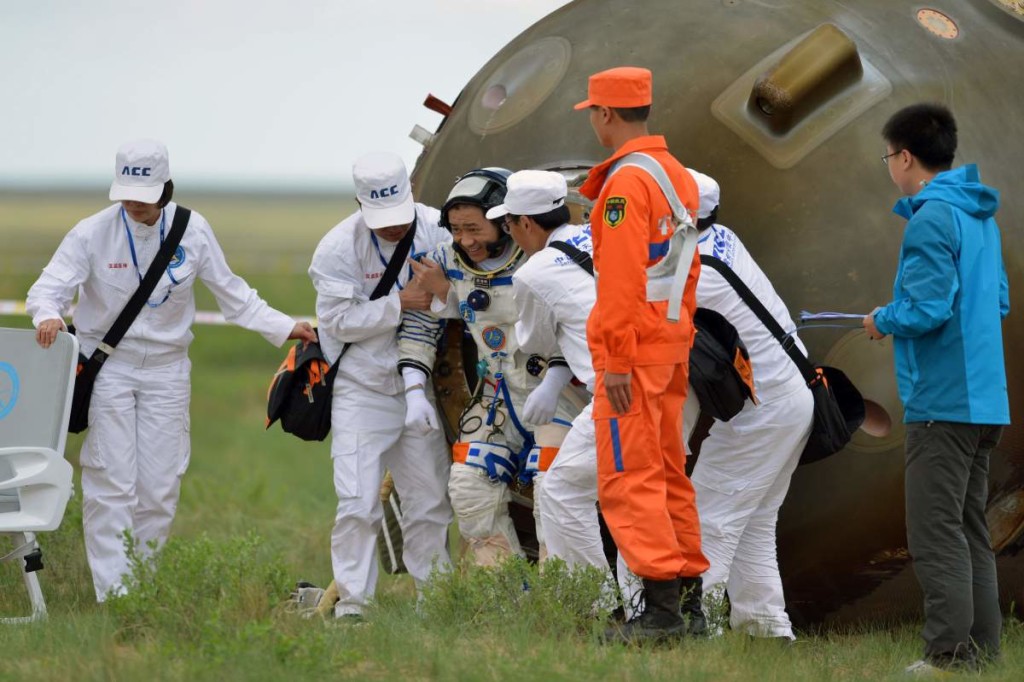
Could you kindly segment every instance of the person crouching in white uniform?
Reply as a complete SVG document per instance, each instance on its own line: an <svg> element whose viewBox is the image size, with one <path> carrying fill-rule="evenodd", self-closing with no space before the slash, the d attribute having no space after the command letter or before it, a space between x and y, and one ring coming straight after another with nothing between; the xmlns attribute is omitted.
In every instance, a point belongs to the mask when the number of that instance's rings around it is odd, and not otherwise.
<svg viewBox="0 0 1024 682"><path fill-rule="evenodd" d="M564 357L572 374L589 392L587 404L577 416L554 461L547 468L540 497L535 490L535 503L539 505L549 557L561 558L570 567L590 565L610 574L610 569L602 541L597 511L597 461L595 428L592 415L595 378L585 327L596 298L595 277L552 243L563 243L590 257L593 247L589 225L570 225L566 181L560 173L526 169L513 174L508 181L508 192L502 205L486 213L489 219L503 218L512 237L529 258L513 275L513 296L519 318L514 328L522 349L527 353ZM633 585L638 585L620 557L618 570L628 606ZM550 367L547 372L568 370L561 367ZM614 607L614 597L605 605Z"/></svg>
<svg viewBox="0 0 1024 682"><path fill-rule="evenodd" d="M528 461L543 464L553 459L578 409L562 392L572 378L563 360L551 359L543 380L529 370L537 366L520 347L514 327L517 317L512 296L512 276L524 261L522 252L501 228L501 222L487 220L484 213L504 201L508 171L503 169L472 170L457 181L442 209L441 223L452 231L453 243L443 245L413 267L434 297L431 314L407 313L400 332L401 366L409 395L407 424L424 431L438 428L437 416L419 389L434 365L440 318L462 318L479 355L477 391L460 418L458 440L454 446L449 489L461 536L469 545L473 560L480 565L493 565L511 554L524 555L509 513L510 484L529 477ZM545 555L544 536L537 505L533 506L541 558ZM535 496L541 485L542 473L533 478Z"/></svg>
<svg viewBox="0 0 1024 682"><path fill-rule="evenodd" d="M334 361L347 343L348 347L339 364L333 389L331 450L338 503L331 540L334 581L340 597L334 608L335 617L358 620L375 590L378 574L375 546L384 513L379 493L386 467L391 473L403 507L404 562L419 589L435 566L441 571L448 567L447 529L453 517L446 490L450 462L441 432L420 433L404 427L407 394L399 374L397 332L403 311L428 309L433 296L415 284L411 267L405 262L391 291L383 297L369 300L400 240L411 230L415 232L407 260L450 242L450 235L438 225L438 210L414 202L404 162L394 153L370 153L356 160L352 170L360 210L333 228L316 247L309 273L317 293L316 307L324 356Z"/></svg>
<svg viewBox="0 0 1024 682"><path fill-rule="evenodd" d="M181 480L190 460L189 424L191 327L195 316L194 285L198 278L208 287L228 321L259 333L278 347L288 339L316 340L314 329L271 308L243 279L232 273L208 222L194 210L178 247L147 302L96 377L89 410L88 431L81 449L84 535L87 554L98 602L124 591L123 577L130 569L123 538L128 531L143 556L166 541L178 503ZM40 345L48 348L65 325L62 318L77 293L78 303L73 319L82 352L88 357L96 349L138 287L173 224L176 211L166 146L153 140L140 140L124 144L116 154L115 177L108 197L117 203L78 223L67 236L28 293L26 307L33 320Z"/></svg>
<svg viewBox="0 0 1024 682"><path fill-rule="evenodd" d="M691 478L696 491L703 550L711 565L703 576L705 605L721 603L723 592L728 591L731 627L754 636L795 639L786 610L776 552L776 525L779 511L812 426L813 398L799 371L780 344L726 280L711 267L702 267L697 289L698 306L719 312L735 327L750 356L758 404L747 402L741 412L727 422L715 422L703 443ZM698 185L700 196L698 219L700 255L721 259L752 291L784 330L795 330L790 336L806 355L786 306L734 231L715 223L720 189L712 177L690 170ZM709 612L714 632L722 627Z"/></svg>

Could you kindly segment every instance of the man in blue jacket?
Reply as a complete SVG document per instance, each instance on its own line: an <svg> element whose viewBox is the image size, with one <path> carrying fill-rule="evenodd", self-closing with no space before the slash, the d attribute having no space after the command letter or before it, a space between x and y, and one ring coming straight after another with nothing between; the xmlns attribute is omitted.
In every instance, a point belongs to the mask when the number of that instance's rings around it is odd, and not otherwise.
<svg viewBox="0 0 1024 682"><path fill-rule="evenodd" d="M999 205L999 192L980 183L977 167L972 164L951 169L957 143L956 123L950 112L940 105L918 104L900 110L889 119L882 132L887 145L884 160L895 184L906 196L898 201L893 211L907 219L891 303L864 318L863 325L872 340L893 335L898 383L906 421L906 518L909 550L924 594L924 658L908 668L908 672L928 673L935 668L974 668L999 656L1001 622L995 562L985 517L988 488L989 457L1010 417L1000 321L1009 311L1008 283L1002 259L1000 231L993 217Z"/></svg>

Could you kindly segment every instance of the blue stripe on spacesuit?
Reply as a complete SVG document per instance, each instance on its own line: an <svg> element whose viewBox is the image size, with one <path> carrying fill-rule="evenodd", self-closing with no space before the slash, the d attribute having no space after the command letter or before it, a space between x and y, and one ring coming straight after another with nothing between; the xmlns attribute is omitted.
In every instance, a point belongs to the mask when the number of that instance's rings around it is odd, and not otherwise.
<svg viewBox="0 0 1024 682"><path fill-rule="evenodd" d="M488 282L488 286L507 286L512 285L513 281L511 276L488 279L482 277ZM456 280L461 281L467 279L467 275L460 270L452 268L446 270L447 277L451 280Z"/></svg>
<svg viewBox="0 0 1024 682"><path fill-rule="evenodd" d="M530 452L535 444L533 433L524 428L517 417L506 382L502 376L496 374L497 384L497 391L499 392L507 407L508 414L514 426L523 438L523 446L516 457L516 464L519 471L526 472L526 462Z"/></svg>
<svg viewBox="0 0 1024 682"><path fill-rule="evenodd" d="M399 335L400 338L421 341L431 344L434 344L438 339L437 335L435 334L424 332L416 332L408 330L402 330Z"/></svg>
<svg viewBox="0 0 1024 682"><path fill-rule="evenodd" d="M534 444L533 434L521 424L515 412L507 384L503 377L498 377L498 386L501 394L507 406L509 416L512 420L513 424L528 445L527 450Z"/></svg>

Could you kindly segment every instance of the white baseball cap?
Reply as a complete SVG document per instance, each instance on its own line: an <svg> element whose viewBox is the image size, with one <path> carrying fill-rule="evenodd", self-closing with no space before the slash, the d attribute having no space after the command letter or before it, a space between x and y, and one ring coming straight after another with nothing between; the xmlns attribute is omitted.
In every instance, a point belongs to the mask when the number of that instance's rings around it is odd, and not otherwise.
<svg viewBox="0 0 1024 682"><path fill-rule="evenodd" d="M353 165L353 178L362 216L367 226L372 229L412 224L415 216L415 205L405 164L397 154L386 152L372 152L358 158Z"/></svg>
<svg viewBox="0 0 1024 682"><path fill-rule="evenodd" d="M565 177L558 172L534 170L523 170L512 174L507 181L507 192L503 203L488 210L486 214L486 219L493 220L509 214L520 216L535 216L544 214L565 205L565 200L567 193L567 183Z"/></svg>
<svg viewBox="0 0 1024 682"><path fill-rule="evenodd" d="M687 168L687 170L695 180L698 187L699 195L699 206L697 215L698 219L708 218L714 210L719 205L720 197L720 187L716 180L709 176L691 168Z"/></svg>
<svg viewBox="0 0 1024 682"><path fill-rule="evenodd" d="M131 200L149 204L157 204L163 192L164 185L170 178L168 153L165 145L155 140L143 139L125 143L118 150L116 155L114 179L110 189L109 198L113 201Z"/></svg>

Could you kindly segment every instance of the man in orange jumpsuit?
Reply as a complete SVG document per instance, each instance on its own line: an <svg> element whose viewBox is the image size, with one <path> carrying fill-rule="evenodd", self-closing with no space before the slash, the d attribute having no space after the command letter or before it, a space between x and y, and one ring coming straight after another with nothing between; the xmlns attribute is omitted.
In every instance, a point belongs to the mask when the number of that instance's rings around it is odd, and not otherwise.
<svg viewBox="0 0 1024 682"><path fill-rule="evenodd" d="M684 471L682 411L688 385L688 359L694 333L691 317L696 307L696 283L700 269L698 253L680 255L678 241L671 239L681 220L652 172L633 165L637 152L653 159L667 177L686 227L698 207L698 189L690 174L668 151L664 137L649 135L646 123L652 101L651 71L642 68L620 67L595 74L589 78L588 98L574 108L589 109L591 125L599 142L615 153L591 170L580 192L596 202L591 216L598 298L588 321L587 334L597 376L594 413L598 450L598 492L602 513L628 566L644 581L645 607L641 614L622 627L610 629L605 638L630 643L681 637L688 630L679 606L689 615L700 615L700 575L710 566L702 553L694 490ZM683 300L673 311L657 264L672 257L685 259L675 281Z"/></svg>

